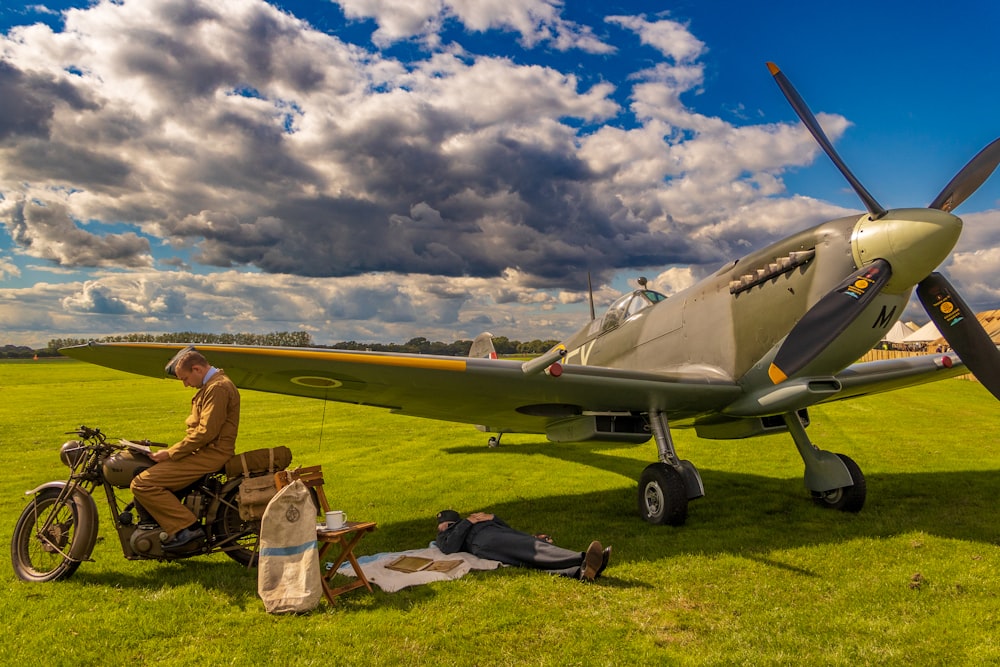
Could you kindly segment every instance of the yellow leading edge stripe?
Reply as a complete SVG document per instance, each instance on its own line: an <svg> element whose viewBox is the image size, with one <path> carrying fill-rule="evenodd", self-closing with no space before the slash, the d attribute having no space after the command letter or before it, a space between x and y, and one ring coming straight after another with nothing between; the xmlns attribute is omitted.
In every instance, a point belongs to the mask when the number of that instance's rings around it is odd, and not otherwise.
<svg viewBox="0 0 1000 667"><path fill-rule="evenodd" d="M195 344L193 347L199 351L207 353L216 352L220 353L239 352L251 353L257 356L265 356L339 361L347 363L428 369L463 372L467 369L466 361L461 359L447 360L371 355L362 355L331 351L324 351L258 348L252 347L227 347ZM154 345L149 347L172 347L167 345Z"/></svg>

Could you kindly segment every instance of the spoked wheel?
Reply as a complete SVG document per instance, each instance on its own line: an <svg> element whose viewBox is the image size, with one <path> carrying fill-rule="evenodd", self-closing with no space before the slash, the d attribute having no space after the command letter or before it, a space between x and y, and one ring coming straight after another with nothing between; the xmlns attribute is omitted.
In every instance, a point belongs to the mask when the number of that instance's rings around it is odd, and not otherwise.
<svg viewBox="0 0 1000 667"><path fill-rule="evenodd" d="M47 582L70 577L80 565L80 561L71 559L69 555L78 538L79 518L76 506L73 502L59 502L60 489L51 488L40 491L20 515L15 527L11 544L11 555L14 572L20 579L30 582Z"/></svg>
<svg viewBox="0 0 1000 667"><path fill-rule="evenodd" d="M676 526L683 525L687 519L688 499L684 479L676 469L661 462L648 465L641 475L638 493L638 501L639 511L644 520L652 524L663 524Z"/></svg>
<svg viewBox="0 0 1000 667"><path fill-rule="evenodd" d="M866 498L866 480L858 465L848 456L841 454L837 454L847 468L854 482L852 486L843 487L824 492L813 492L812 496L815 503L821 507L843 511L857 513L863 508Z"/></svg>
<svg viewBox="0 0 1000 667"><path fill-rule="evenodd" d="M228 556L245 567L256 567L258 562L259 533L261 525L260 520L245 520L240 516L238 502L239 486L226 493L214 529L216 544Z"/></svg>

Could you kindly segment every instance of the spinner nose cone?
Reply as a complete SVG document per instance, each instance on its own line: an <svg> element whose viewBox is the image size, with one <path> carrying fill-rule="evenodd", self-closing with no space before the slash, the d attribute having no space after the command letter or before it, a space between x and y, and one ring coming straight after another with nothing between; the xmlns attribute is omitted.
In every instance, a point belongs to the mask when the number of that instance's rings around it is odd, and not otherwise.
<svg viewBox="0 0 1000 667"><path fill-rule="evenodd" d="M929 274L949 256L960 236L963 224L961 219L949 213L935 209L894 209L875 221L864 215L856 225L852 238L852 250L855 262L859 267L881 258L889 262L893 275L883 290L889 293L899 293L911 288Z"/></svg>

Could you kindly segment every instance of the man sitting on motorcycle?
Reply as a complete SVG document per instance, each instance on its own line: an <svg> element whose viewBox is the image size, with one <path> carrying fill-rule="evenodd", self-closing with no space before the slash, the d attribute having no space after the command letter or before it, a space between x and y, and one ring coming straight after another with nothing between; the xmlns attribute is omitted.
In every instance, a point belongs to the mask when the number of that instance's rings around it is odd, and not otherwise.
<svg viewBox="0 0 1000 667"><path fill-rule="evenodd" d="M239 422L240 396L236 387L223 371L210 365L204 356L192 348L181 353L172 364L172 373L187 386L198 389L192 400L191 414L186 420L186 436L178 443L150 455L157 463L134 478L131 487L134 498L156 521L168 536L161 544L164 550L176 550L204 537L204 532L193 513L172 493L189 485L205 475L220 470L234 454Z"/></svg>

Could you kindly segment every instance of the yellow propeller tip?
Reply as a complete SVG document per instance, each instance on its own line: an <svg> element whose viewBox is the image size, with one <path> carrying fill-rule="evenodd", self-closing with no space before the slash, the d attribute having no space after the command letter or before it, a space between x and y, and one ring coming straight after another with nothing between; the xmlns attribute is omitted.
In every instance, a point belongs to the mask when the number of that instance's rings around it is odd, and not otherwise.
<svg viewBox="0 0 1000 667"><path fill-rule="evenodd" d="M769 368L768 375L774 385L778 384L786 380L787 376L782 370L772 363Z"/></svg>
<svg viewBox="0 0 1000 667"><path fill-rule="evenodd" d="M774 75L781 71L780 70L776 64L772 62L768 61L770 62L767 62L767 66L771 74Z"/></svg>

